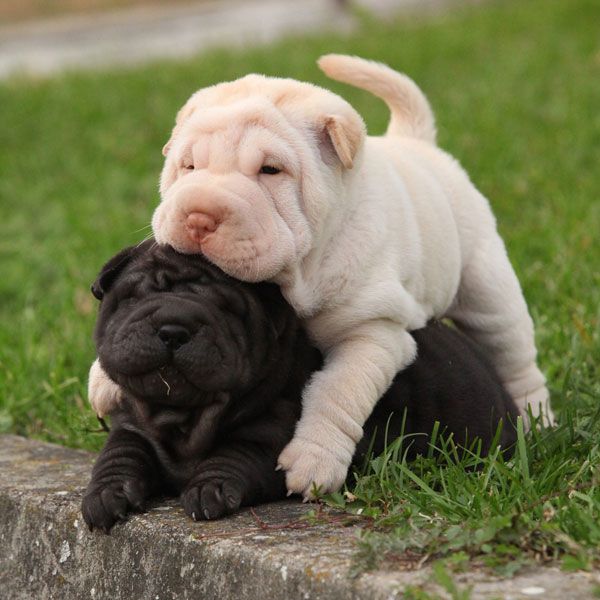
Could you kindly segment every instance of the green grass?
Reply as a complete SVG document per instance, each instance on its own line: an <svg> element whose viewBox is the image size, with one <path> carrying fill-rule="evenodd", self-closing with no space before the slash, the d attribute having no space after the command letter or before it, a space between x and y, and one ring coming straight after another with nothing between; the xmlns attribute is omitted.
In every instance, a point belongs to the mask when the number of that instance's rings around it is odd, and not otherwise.
<svg viewBox="0 0 600 600"><path fill-rule="evenodd" d="M502 575L510 575L524 565L559 561L565 570L590 569L600 563L600 480L598 469L600 454L600 405L588 396L586 389L579 389L576 406L563 409L561 425L553 430L538 429L524 437L521 428L514 456L506 461L498 451L482 459L476 451L468 452L458 448L449 440L438 438L433 446L439 451L408 463L402 453L401 440L393 441L383 455L370 459L362 473L356 475L356 483L350 492L332 494L324 499L328 505L362 516L366 526L359 537L359 550L355 558L355 569L357 573L385 562L391 565L416 564L426 560L443 559L451 569L464 569L467 564L487 567Z"/></svg>
<svg viewBox="0 0 600 600"><path fill-rule="evenodd" d="M91 339L95 306L87 290L101 264L117 250L144 237L157 197L157 184L162 158L160 151L169 134L177 110L194 89L255 71L313 81L343 94L363 114L372 133L383 132L389 115L383 105L366 94L324 79L314 64L322 52L347 52L381 60L411 75L428 94L437 115L440 145L456 156L491 203L535 320L541 367L547 374L561 427L526 438L511 463L497 456L484 460L480 472L472 472L464 460L425 458L410 466L400 461L374 462L356 487L357 504L376 519L360 541L366 565L378 552L390 559L404 551L418 555L469 557L511 570L522 561L560 557L568 567L589 566L597 559L599 494L595 481L600 437L598 367L600 356L600 180L598 168L600 137L600 42L597 34L600 8L595 0L511 0L423 19L411 17L382 25L365 20L361 29L350 36L332 35L290 39L258 50L215 51L184 62L155 64L131 70L70 74L46 81L15 79L0 84L0 204L2 211L0 298L0 429L95 450L103 443L85 399L86 373L94 354Z"/></svg>

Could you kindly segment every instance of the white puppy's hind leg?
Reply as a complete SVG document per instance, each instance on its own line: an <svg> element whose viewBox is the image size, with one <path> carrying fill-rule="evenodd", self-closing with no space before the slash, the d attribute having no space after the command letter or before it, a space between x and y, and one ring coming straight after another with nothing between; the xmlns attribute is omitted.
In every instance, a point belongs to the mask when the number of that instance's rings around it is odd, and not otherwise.
<svg viewBox="0 0 600 600"><path fill-rule="evenodd" d="M352 336L337 343L327 355L325 367L315 375L304 390L302 416L297 425L294 437L279 457L279 463L286 471L287 488L291 492L301 493L305 498L311 497L313 483L324 493L336 491L344 482L357 444L363 434L362 427L379 399L388 388L397 372L411 363L416 353L416 343L406 330L392 321L371 321L353 329Z"/></svg>
<svg viewBox="0 0 600 600"><path fill-rule="evenodd" d="M111 412L121 404L122 392L120 386L110 379L100 364L97 358L91 366L89 373L88 384L88 398L91 405L98 417L102 418Z"/></svg>
<svg viewBox="0 0 600 600"><path fill-rule="evenodd" d="M537 366L533 324L519 283L508 258L503 241L495 234L480 241L461 274L461 281L457 297L447 315L454 320L457 326L485 348L507 390L511 395L528 424L527 407L531 407L532 415L537 416L542 412L546 423L552 423L554 418L549 403L549 395L545 385L545 378Z"/></svg>

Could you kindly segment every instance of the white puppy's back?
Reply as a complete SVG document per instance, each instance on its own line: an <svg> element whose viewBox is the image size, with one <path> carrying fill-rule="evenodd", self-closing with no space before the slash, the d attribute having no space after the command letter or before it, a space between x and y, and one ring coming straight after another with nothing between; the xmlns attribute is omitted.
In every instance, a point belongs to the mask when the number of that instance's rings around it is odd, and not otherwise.
<svg viewBox="0 0 600 600"><path fill-rule="evenodd" d="M442 311L485 347L490 354L505 384L523 412L530 403L535 414L541 410L552 420L544 378L535 364L536 353L531 319L517 279L507 257L505 247L496 229L495 219L486 198L480 193L455 159L435 145L435 122L430 105L419 87L408 77L382 64L352 56L326 55L319 60L319 67L330 77L366 90L385 101L391 113L388 130L382 138L366 138L364 152L368 155L375 154L379 160L395 166L408 193L402 200L399 186L395 196L399 202L407 199L413 208L414 223L390 223L390 227L417 227L420 234L421 263L418 267L423 275L425 294L413 291L415 277L406 277L401 283L421 304L436 316L441 316L439 303L432 301L432 295L448 299L442 288L452 291L452 266L447 262L455 247L459 249L460 282L455 299ZM392 196L390 190L384 177L378 177L381 194ZM444 203L450 208L452 217L443 208ZM431 269L427 268L427 255L431 258ZM454 226L459 239L452 239ZM433 274L432 278L425 276L428 270ZM443 272L450 277L439 276Z"/></svg>
<svg viewBox="0 0 600 600"><path fill-rule="evenodd" d="M319 68L330 78L366 90L384 101L390 110L390 121L384 137L371 137L366 140L367 145L373 146L371 151L380 156L386 155L402 175L418 214L421 203L421 212L436 212L437 218L433 215L423 216L418 228L426 234L422 241L424 245L438 245L440 240L445 238L443 244L448 250L454 240L453 223L460 235L455 243L459 246L460 262L466 262L481 231L486 230L495 233L495 220L487 199L481 195L471 182L468 175L456 160L436 145L435 117L427 98L415 82L407 76L392 69L384 64L354 56L331 54L320 57L318 61ZM436 231L432 226L441 219L447 231ZM451 217L440 204L440 195L453 213ZM423 189L428 184L440 189ZM444 286L439 279L440 288ZM387 193L383 185L382 192Z"/></svg>

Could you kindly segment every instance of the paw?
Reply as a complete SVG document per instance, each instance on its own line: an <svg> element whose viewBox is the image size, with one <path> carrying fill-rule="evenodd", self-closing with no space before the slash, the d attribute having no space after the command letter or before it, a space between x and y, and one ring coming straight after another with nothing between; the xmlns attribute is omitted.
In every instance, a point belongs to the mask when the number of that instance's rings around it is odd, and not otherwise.
<svg viewBox="0 0 600 600"><path fill-rule="evenodd" d="M107 535L115 522L125 520L130 511L140 512L144 510L145 501L148 496L146 484L138 480L129 479L121 481L114 481L106 485L91 483L82 501L82 513L84 520L91 531L95 528L104 531Z"/></svg>
<svg viewBox="0 0 600 600"><path fill-rule="evenodd" d="M320 493L328 493L336 491L342 486L346 478L351 458L347 462L340 459L338 455L323 447L313 442L297 438L294 438L286 447L278 458L278 465L286 471L286 481L288 494L295 493L301 494L305 501L314 497L313 490L316 485Z"/></svg>
<svg viewBox="0 0 600 600"><path fill-rule="evenodd" d="M97 358L90 368L88 380L88 398L91 405L98 417L103 417L109 414L113 411L121 404L122 396L122 391L119 385L110 379L100 364Z"/></svg>
<svg viewBox="0 0 600 600"><path fill-rule="evenodd" d="M181 502L186 513L194 520L213 520L238 511L242 503L244 492L244 485L240 480L232 478L225 479L214 478L189 485L181 495Z"/></svg>
<svg viewBox="0 0 600 600"><path fill-rule="evenodd" d="M520 413L523 418L526 430L530 429L529 416L529 410L534 417L541 416L544 426L553 426L555 423L555 418L550 406L549 397L549 393L546 387L542 386L534 391L530 391L521 396L514 397L515 403Z"/></svg>

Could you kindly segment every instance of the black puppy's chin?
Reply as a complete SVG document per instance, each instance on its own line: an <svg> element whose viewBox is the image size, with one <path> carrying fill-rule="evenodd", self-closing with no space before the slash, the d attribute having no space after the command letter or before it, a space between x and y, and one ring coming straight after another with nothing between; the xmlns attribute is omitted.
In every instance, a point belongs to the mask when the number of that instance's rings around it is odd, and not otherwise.
<svg viewBox="0 0 600 600"><path fill-rule="evenodd" d="M252 369L235 344L231 344L226 348L220 347L207 335L197 333L189 341L179 348L167 351L161 345L157 346L154 339L139 335L135 337L136 343L127 345L127 352L113 340L106 340L101 346L99 354L100 362L108 375L131 395L150 403L178 406L201 407L211 402L214 398L216 393L231 390L244 390L251 382Z"/></svg>
<svg viewBox="0 0 600 600"><path fill-rule="evenodd" d="M170 365L165 366L143 374L130 375L114 371L108 372L109 376L121 386L128 394L152 404L179 407L200 407L213 403L215 396L215 391L200 388L187 380L184 375Z"/></svg>
<svg viewBox="0 0 600 600"><path fill-rule="evenodd" d="M251 378L252 370L243 352L247 345L240 325L240 335L236 336L229 332L229 337L219 333L234 326L239 319L231 317L219 329L203 322L188 322L185 327L170 324L176 319L162 319L159 310L147 311L131 311L125 319L117 320L114 327L110 320L97 347L100 361L106 373L132 396L154 404L195 407L203 406L211 400L216 392L242 389ZM137 312L141 313L143 318L136 318ZM185 340L179 332L186 332Z"/></svg>

